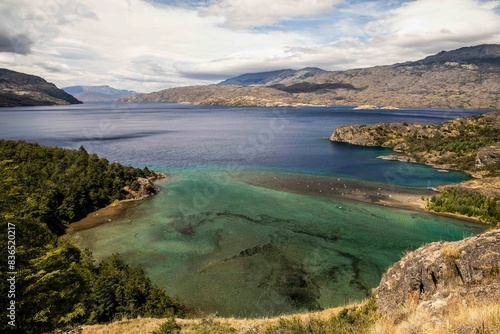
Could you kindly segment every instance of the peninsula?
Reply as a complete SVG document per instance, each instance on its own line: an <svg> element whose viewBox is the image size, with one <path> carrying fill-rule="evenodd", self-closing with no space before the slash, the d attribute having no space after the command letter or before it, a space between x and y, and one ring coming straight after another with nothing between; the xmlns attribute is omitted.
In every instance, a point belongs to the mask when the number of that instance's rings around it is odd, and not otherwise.
<svg viewBox="0 0 500 334"><path fill-rule="evenodd" d="M443 192L441 196L446 198L433 197L428 204L428 208L438 212L448 212L475 216L485 221L496 224L500 219L500 212L497 203L500 199L500 112L491 112L482 115L464 118L460 118L437 125L398 123L367 125L361 125L351 124L338 127L331 135L330 140L365 146L379 146L391 148L399 154L379 157L385 159L427 164L444 170L453 169L466 172L477 179L454 185L440 186L437 190Z"/></svg>

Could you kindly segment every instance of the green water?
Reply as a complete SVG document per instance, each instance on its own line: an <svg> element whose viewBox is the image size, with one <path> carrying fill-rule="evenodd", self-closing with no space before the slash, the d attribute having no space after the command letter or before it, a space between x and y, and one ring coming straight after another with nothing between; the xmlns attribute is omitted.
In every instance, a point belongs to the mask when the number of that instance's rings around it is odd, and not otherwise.
<svg viewBox="0 0 500 334"><path fill-rule="evenodd" d="M456 240L483 231L483 226L426 214L386 208L362 203L330 200L261 188L232 180L220 171L198 173L192 171L178 174L174 180L161 184L162 192L138 206L131 220L113 222L76 234L72 238L79 246L90 248L98 260L113 253L121 253L131 265L141 265L151 279L190 306L210 313L215 312L227 316L268 316L291 312L332 307L366 297L372 288L378 285L382 273L407 251L436 240Z"/></svg>

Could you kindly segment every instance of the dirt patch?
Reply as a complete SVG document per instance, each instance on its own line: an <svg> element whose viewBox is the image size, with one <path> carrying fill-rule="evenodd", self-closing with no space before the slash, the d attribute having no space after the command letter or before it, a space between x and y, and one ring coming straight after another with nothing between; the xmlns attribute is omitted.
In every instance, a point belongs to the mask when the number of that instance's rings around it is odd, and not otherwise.
<svg viewBox="0 0 500 334"><path fill-rule="evenodd" d="M124 219L132 216L135 210L135 207L140 204L140 200L126 200L124 201L117 201L111 204L106 207L92 213L91 213L81 220L77 222L73 223L66 229L66 233L69 234L76 233L76 232L93 228L112 221L118 219Z"/></svg>

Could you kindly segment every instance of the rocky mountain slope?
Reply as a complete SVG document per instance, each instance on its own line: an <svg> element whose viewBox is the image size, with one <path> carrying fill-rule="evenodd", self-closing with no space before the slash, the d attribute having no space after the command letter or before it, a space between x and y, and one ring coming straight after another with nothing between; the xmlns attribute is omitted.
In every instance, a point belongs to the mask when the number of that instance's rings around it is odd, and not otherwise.
<svg viewBox="0 0 500 334"><path fill-rule="evenodd" d="M48 82L40 77L26 74L5 69L0 69L0 107L30 106L53 105L59 105L76 104L83 103L71 95L58 88L53 84Z"/></svg>
<svg viewBox="0 0 500 334"><path fill-rule="evenodd" d="M250 86L269 86L277 84L280 84L284 85L297 83L321 73L325 73L326 71L319 68L312 67L308 67L300 70L287 69L267 72L251 73L245 74L222 81L219 85L227 85Z"/></svg>
<svg viewBox="0 0 500 334"><path fill-rule="evenodd" d="M376 291L377 299L376 304L379 311L386 316L394 317L405 312L405 307L411 306L430 309L435 312L439 312L447 306L458 302L469 304L485 300L498 301L500 297L500 229L493 229L478 235L454 242L438 242L429 244L410 253L405 256L384 274Z"/></svg>
<svg viewBox="0 0 500 334"><path fill-rule="evenodd" d="M72 95L78 99L84 102L111 102L115 101L120 98L130 96L136 95L138 93L134 91L116 89L111 87L107 85L101 86L77 86L63 87L62 89L67 93Z"/></svg>
<svg viewBox="0 0 500 334"><path fill-rule="evenodd" d="M224 81L221 85L197 86L169 89L149 94L143 94L120 100L126 102L182 102L200 104L262 106L333 105L365 105L411 107L475 108L500 109L500 45L480 45L440 53L415 62L409 62L392 65L332 72L320 71L310 72L301 78L298 70L293 76L289 70L244 75ZM227 84L239 84L240 88L233 87L228 95ZM256 91L247 85L259 86L260 90Z"/></svg>

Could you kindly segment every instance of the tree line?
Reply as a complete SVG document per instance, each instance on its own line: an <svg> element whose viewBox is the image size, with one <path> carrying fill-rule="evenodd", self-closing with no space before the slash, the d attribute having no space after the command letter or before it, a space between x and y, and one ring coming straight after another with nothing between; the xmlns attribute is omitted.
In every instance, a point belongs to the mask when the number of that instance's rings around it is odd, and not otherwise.
<svg viewBox="0 0 500 334"><path fill-rule="evenodd" d="M468 191L455 188L449 188L440 193L439 196L433 196L427 203L427 207L432 210L438 212L447 212L460 214L478 218L482 221L496 225L500 220L500 204L499 206L500 197L491 197L483 195L477 192Z"/></svg>

